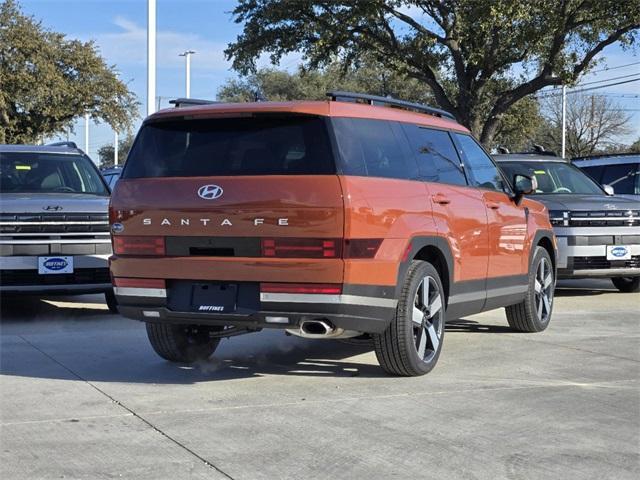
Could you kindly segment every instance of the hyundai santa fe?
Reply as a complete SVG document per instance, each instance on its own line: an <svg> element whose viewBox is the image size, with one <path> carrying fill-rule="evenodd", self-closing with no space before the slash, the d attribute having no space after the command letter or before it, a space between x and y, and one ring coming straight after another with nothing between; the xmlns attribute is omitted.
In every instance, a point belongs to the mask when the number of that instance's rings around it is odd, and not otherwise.
<svg viewBox="0 0 640 480"><path fill-rule="evenodd" d="M447 112L398 100L334 91L327 101L193 105L161 111L144 120L111 198L110 217L114 254L111 260L111 272L121 314L145 322L150 343L160 356L174 362L192 362L210 356L222 338L273 327L306 338L372 337L378 362L388 373L405 376L426 374L434 367L442 351L445 321L505 306L509 325L517 331L536 332L546 329L552 316L556 261L555 239L545 206L522 196L535 188L530 177L520 176L513 189L478 142Z"/></svg>

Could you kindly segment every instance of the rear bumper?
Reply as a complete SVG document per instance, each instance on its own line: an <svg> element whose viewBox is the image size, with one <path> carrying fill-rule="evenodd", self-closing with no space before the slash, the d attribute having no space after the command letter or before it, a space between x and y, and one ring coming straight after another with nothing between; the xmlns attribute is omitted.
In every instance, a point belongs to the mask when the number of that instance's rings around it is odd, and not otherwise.
<svg viewBox="0 0 640 480"><path fill-rule="evenodd" d="M162 323L208 325L230 325L254 329L265 328L291 329L296 327L304 320L328 319L335 327L367 333L379 333L385 330L395 314L397 301L384 295L373 296L360 294L363 287L346 286L342 295L261 293L254 304L239 306L234 313L222 313L190 311L173 307L177 303L175 298L169 298L173 294L162 289L115 288L120 313L127 317L147 322ZM388 287L364 287L369 293L374 289L378 293L387 293Z"/></svg>

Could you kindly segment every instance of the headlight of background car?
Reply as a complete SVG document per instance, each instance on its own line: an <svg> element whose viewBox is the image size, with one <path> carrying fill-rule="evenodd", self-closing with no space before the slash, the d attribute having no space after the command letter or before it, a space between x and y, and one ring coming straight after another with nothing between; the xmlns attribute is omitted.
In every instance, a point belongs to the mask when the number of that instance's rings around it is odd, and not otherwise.
<svg viewBox="0 0 640 480"><path fill-rule="evenodd" d="M549 210L550 222L552 226L567 226L569 223L569 212L561 210Z"/></svg>

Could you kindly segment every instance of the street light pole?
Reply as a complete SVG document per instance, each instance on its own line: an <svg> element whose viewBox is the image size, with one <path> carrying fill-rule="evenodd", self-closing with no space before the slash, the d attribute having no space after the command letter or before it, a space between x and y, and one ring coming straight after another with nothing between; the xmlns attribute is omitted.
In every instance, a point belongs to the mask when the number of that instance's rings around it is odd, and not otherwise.
<svg viewBox="0 0 640 480"><path fill-rule="evenodd" d="M156 0L148 0L147 36L147 115L151 115L155 112L156 82Z"/></svg>
<svg viewBox="0 0 640 480"><path fill-rule="evenodd" d="M562 149L561 155L563 159L565 158L566 146L566 87L564 84L562 87L562 144L561 151Z"/></svg>
<svg viewBox="0 0 640 480"><path fill-rule="evenodd" d="M185 88L186 98L190 98L190 81L191 59L191 55L197 53L192 50L188 50L178 55L185 57Z"/></svg>
<svg viewBox="0 0 640 480"><path fill-rule="evenodd" d="M89 114L85 112L84 119L84 136L85 152L88 156L89 154Z"/></svg>

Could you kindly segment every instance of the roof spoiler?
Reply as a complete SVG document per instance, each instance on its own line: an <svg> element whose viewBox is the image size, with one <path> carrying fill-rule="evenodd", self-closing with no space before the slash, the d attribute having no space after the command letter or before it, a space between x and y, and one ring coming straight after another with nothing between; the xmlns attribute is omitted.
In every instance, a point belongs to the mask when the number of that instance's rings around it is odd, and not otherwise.
<svg viewBox="0 0 640 480"><path fill-rule="evenodd" d="M330 91L325 94L333 101L341 101L362 102L374 105L388 106L432 115L447 118L456 121L455 116L449 112L440 109L425 105L396 99L391 97L384 97L358 93L342 91Z"/></svg>
<svg viewBox="0 0 640 480"><path fill-rule="evenodd" d="M189 98L178 98L170 101L168 103L175 105L176 108L192 106L203 105L215 104L220 103L212 100L201 99Z"/></svg>

